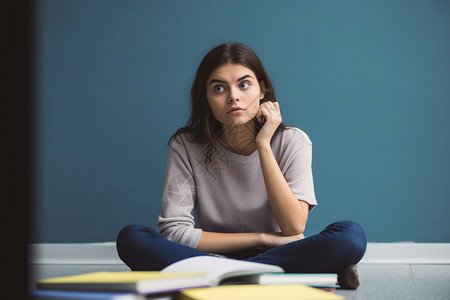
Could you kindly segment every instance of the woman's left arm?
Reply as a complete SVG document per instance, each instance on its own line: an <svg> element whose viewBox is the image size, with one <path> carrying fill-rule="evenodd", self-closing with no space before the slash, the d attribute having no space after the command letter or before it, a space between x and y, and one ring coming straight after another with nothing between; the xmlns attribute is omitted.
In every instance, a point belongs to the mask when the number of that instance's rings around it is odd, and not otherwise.
<svg viewBox="0 0 450 300"><path fill-rule="evenodd" d="M261 121L265 121L264 125L256 137L256 143L259 154L262 171L271 209L283 235L289 236L303 233L307 222L309 207L308 203L297 199L286 181L280 168L273 154L270 144L272 137L282 120L280 110L278 103L269 101L262 104L256 118Z"/></svg>

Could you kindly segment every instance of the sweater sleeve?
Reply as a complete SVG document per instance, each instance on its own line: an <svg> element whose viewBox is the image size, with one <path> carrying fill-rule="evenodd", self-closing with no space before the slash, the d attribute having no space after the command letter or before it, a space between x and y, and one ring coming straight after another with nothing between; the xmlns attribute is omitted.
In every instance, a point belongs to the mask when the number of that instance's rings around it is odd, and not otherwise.
<svg viewBox="0 0 450 300"><path fill-rule="evenodd" d="M290 130L290 134L284 142L285 145L283 158L281 162L280 166L287 182L297 199L307 202L309 205L309 209L312 210L317 204L314 188L312 169L312 143L308 136L302 131L296 128Z"/></svg>
<svg viewBox="0 0 450 300"><path fill-rule="evenodd" d="M158 220L158 225L160 230L160 234L170 240L190 247L195 248L200 240L202 230L194 227L195 223L192 213L196 199L196 192L192 169L188 154L182 140L179 141L173 140L169 148L168 160L166 170L164 189L162 199L162 211Z"/></svg>

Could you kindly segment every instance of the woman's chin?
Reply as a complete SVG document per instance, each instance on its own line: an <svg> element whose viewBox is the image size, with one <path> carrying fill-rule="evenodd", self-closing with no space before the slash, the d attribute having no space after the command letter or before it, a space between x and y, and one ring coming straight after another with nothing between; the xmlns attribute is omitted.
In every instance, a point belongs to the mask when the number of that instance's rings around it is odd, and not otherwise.
<svg viewBox="0 0 450 300"><path fill-rule="evenodd" d="M254 119L250 119L246 118L244 119L236 119L232 121L226 123L222 123L223 127L228 127L245 126L249 126L253 131L254 127Z"/></svg>

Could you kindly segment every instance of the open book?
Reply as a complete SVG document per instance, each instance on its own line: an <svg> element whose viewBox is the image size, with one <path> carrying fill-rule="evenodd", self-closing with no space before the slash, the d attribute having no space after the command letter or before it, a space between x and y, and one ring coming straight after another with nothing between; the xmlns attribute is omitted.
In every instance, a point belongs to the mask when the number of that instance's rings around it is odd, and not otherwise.
<svg viewBox="0 0 450 300"><path fill-rule="evenodd" d="M96 291L113 291L132 292L140 294L150 294L171 292L189 288L213 286L218 285L223 280L237 276L249 275L263 273L280 273L284 270L277 266L217 257L207 256L199 256L182 260L167 267L160 272L156 271L112 272L99 272L38 280L37 285L38 289L53 290L73 290Z"/></svg>
<svg viewBox="0 0 450 300"><path fill-rule="evenodd" d="M196 271L201 272L205 272L210 281L210 286L237 284L257 284L264 285L287 284L300 284L318 287L338 287L337 282L337 274L327 273L285 273L281 267L271 265L224 258L199 256L179 261L163 269L162 272L191 272Z"/></svg>

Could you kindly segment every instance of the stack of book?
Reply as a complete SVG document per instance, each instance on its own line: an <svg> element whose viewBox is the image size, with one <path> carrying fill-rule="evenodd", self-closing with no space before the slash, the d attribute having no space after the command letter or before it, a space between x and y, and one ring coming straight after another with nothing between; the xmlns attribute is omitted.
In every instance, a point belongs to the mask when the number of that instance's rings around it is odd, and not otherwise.
<svg viewBox="0 0 450 300"><path fill-rule="evenodd" d="M344 299L339 296L329 292L336 288L337 274L286 274L280 267L271 265L210 256L199 256L177 262L160 271L99 272L70 276L42 279L37 281L36 289L31 291L32 299L44 299L61 300L74 299L137 300L150 299L169 300L210 300L231 299L236 300L243 299L247 300L256 299L260 300L269 299Z"/></svg>

